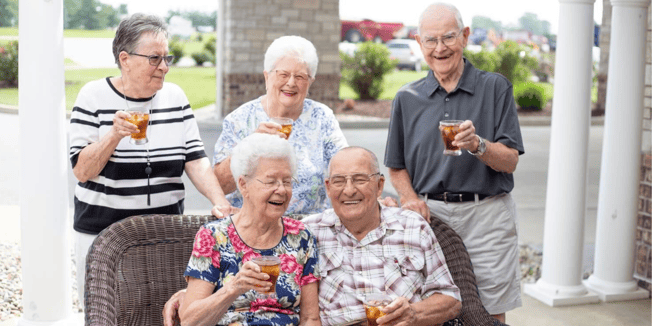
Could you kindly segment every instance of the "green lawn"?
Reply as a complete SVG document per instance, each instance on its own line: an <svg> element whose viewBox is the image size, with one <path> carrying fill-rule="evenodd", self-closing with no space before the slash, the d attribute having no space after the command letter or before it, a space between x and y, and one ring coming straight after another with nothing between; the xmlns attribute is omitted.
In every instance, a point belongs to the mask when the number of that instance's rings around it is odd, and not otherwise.
<svg viewBox="0 0 652 326"><path fill-rule="evenodd" d="M166 81L174 83L180 86L186 94L190 102L191 106L195 109L200 108L215 102L216 90L215 68L209 67L205 68L201 67L177 68L174 66L166 76ZM66 94L66 106L67 110L71 110L81 87L90 81L110 76L116 76L120 75L120 71L116 68L107 68L105 69L78 69L66 70L65 74L66 84L65 90ZM18 105L18 88L6 88L0 90L0 103L16 106Z"/></svg>
<svg viewBox="0 0 652 326"><path fill-rule="evenodd" d="M115 34L115 31L108 29L104 30L64 30L64 37L77 38L114 38ZM19 36L18 28L4 27L0 27L0 36Z"/></svg>

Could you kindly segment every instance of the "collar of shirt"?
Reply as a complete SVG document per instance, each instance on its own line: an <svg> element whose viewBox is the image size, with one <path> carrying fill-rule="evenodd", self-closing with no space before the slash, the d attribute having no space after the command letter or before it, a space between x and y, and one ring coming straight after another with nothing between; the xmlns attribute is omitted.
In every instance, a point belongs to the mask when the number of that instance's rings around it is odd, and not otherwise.
<svg viewBox="0 0 652 326"><path fill-rule="evenodd" d="M474 94L474 87L477 76L477 69L465 58L463 58L464 62L464 70L459 82L457 86L451 93L455 93L458 89L464 91L472 95ZM427 87L428 96L432 96L439 88L440 84L437 79L436 79L432 70L429 70L426 79L425 87Z"/></svg>
<svg viewBox="0 0 652 326"><path fill-rule="evenodd" d="M360 242L360 245L365 245L372 242L385 235L387 230L403 230L404 228L402 224L398 219L399 215L391 212L392 208L381 206L381 210L380 214L381 222L378 228L369 232ZM331 228L337 233L342 233L355 239L351 233L344 227L339 218L335 213L333 209L329 209L324 212L323 217L318 223L318 225ZM379 233L375 231L379 229Z"/></svg>

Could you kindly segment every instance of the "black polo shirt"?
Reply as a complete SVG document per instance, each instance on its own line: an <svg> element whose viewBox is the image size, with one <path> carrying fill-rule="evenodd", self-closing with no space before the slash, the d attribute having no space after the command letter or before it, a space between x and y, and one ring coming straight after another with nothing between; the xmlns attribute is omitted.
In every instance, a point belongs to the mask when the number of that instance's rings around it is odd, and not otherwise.
<svg viewBox="0 0 652 326"><path fill-rule="evenodd" d="M403 86L397 93L393 103L384 163L388 168L407 169L414 189L418 194L451 192L455 193L466 192L493 195L510 192L514 187L513 174L495 171L464 150L461 156L443 156L444 145L438 128L439 120L472 120L478 135L492 142L499 142L511 148L517 149L520 155L524 153L524 149L513 94L512 84L502 75L478 70L465 58L464 70L458 86L450 93L440 86L432 71L424 78Z"/></svg>

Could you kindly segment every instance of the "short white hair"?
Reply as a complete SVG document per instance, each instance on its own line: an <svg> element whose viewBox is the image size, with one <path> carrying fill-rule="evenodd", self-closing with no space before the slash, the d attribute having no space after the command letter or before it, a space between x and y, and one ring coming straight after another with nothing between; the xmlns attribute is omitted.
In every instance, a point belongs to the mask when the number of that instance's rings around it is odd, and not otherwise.
<svg viewBox="0 0 652 326"><path fill-rule="evenodd" d="M250 176L254 174L258 166L260 159L264 158L285 159L289 162L292 176L296 175L297 170L296 155L293 148L288 141L275 135L259 133L254 133L242 139L234 148L231 157L230 168L237 186L239 177L243 175Z"/></svg>
<svg viewBox="0 0 652 326"><path fill-rule="evenodd" d="M264 70L269 73L273 70L280 59L288 57L295 58L306 65L309 74L313 79L316 75L319 60L315 46L308 40L299 36L283 36L274 40L267 49L264 59Z"/></svg>
<svg viewBox="0 0 652 326"><path fill-rule="evenodd" d="M435 8L443 8L447 10L453 14L456 20L458 27L461 31L465 26L464 26L461 14L457 8L453 5L445 2L435 2L430 5L424 10L420 16L418 24L418 32L421 36L422 22L427 16L433 12Z"/></svg>

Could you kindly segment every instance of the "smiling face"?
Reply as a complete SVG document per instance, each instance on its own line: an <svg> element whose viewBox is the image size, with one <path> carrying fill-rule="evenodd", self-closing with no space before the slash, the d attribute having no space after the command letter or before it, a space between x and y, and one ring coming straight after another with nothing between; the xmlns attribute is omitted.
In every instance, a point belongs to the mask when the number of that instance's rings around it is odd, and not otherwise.
<svg viewBox="0 0 652 326"><path fill-rule="evenodd" d="M326 181L326 187L327 193L332 203L333 209L343 223L352 222L358 223L363 222L369 225L375 225L379 220L379 204L377 199L382 193L384 182L384 177L377 175L372 176L367 184L357 185L349 178L343 187L337 187L330 183L330 178L337 175L346 176L350 176L356 174L373 174L379 172L373 166L371 157L365 150L356 148L341 150L331 159L329 177Z"/></svg>
<svg viewBox="0 0 652 326"><path fill-rule="evenodd" d="M268 104L273 107L280 106L293 112L301 112L309 88L314 79L310 76L309 71L305 63L300 62L297 58L289 56L283 57L277 61L272 71L264 71L267 91ZM291 76L284 81L283 75Z"/></svg>
<svg viewBox="0 0 652 326"><path fill-rule="evenodd" d="M240 188L243 198L243 209L250 209L259 216L269 221L276 220L282 216L286 211L292 196L292 176L290 164L285 158L261 158L253 175L247 176L241 176L239 179ZM289 183L289 187L285 187L278 183Z"/></svg>
<svg viewBox="0 0 652 326"><path fill-rule="evenodd" d="M148 58L136 55L129 54L123 51L120 55L122 77L129 80L130 93L142 98L150 97L163 87L164 80L169 68L163 59L158 66L151 66ZM138 44L134 53L146 56L154 55L163 56L168 55L168 42L164 34L144 33L140 38Z"/></svg>
<svg viewBox="0 0 652 326"><path fill-rule="evenodd" d="M420 29L420 34L415 37L420 46L426 62L437 78L441 83L453 79L459 79L462 73L464 64L463 59L463 51L467 44L470 31L468 27L460 30L454 15L447 8L436 6L430 9L421 22ZM448 46L444 45L441 41L441 37L455 35L455 44ZM424 47L425 40L437 38L439 41L435 48L428 48Z"/></svg>

